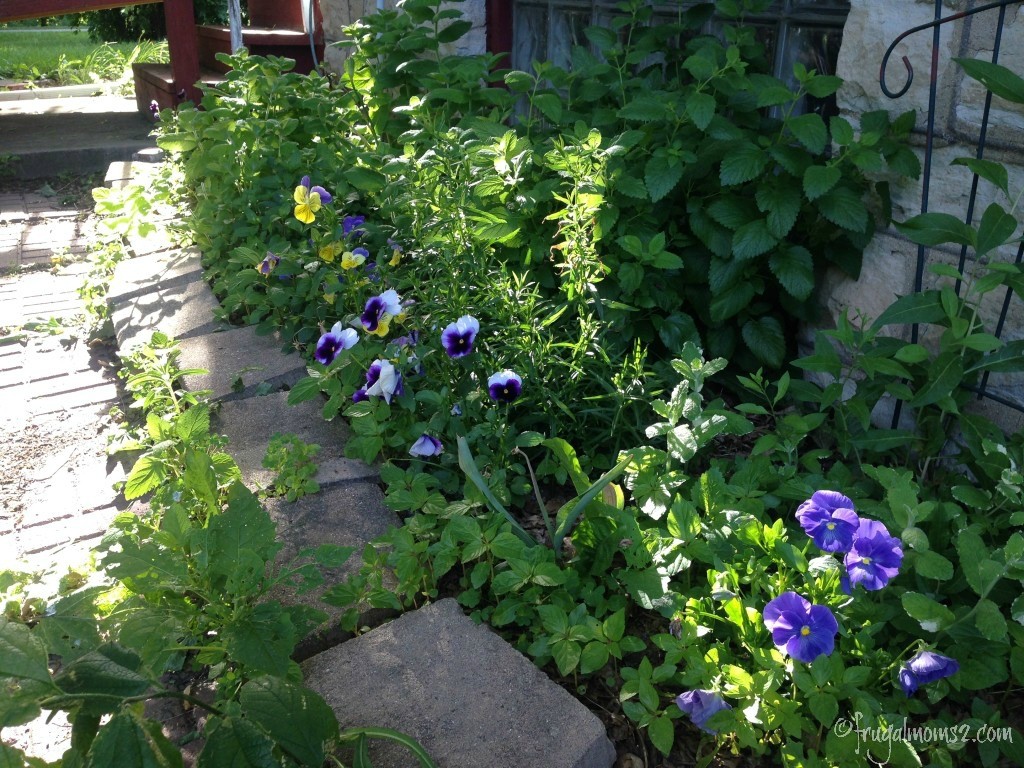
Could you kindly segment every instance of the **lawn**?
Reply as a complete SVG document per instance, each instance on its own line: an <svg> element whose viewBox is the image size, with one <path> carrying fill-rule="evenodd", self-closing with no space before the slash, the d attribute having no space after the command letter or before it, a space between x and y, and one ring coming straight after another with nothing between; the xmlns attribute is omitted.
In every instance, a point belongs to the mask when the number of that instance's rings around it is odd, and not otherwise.
<svg viewBox="0 0 1024 768"><path fill-rule="evenodd" d="M0 78L38 82L44 80L53 81L59 85L119 80L133 61L167 60L166 43L98 43L91 40L85 30L13 29L0 29Z"/></svg>

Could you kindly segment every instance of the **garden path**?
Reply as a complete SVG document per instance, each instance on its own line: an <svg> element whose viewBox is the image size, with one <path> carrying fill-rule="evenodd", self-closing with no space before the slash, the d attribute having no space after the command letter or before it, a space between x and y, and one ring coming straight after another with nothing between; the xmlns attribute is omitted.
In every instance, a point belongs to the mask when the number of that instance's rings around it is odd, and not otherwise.
<svg viewBox="0 0 1024 768"><path fill-rule="evenodd" d="M616 755L599 719L498 636L472 622L450 598L414 611L351 640L328 622L298 647L308 684L329 702L343 726L373 725L398 729L419 740L442 768L562 768L609 768ZM109 295L117 344L123 352L160 330L180 340L182 368L206 368L210 373L185 377L188 389L209 389L217 405L213 427L225 436L250 488L269 482L261 461L273 432L290 432L322 446L317 477L322 492L291 505L272 498L267 504L283 544L283 557L323 541L355 547L356 551L399 520L384 504L375 468L343 457L347 428L339 422L324 422L315 403L288 407L286 389L305 373L304 360L283 351L280 338L256 335L251 328L227 328L215 320L216 298L203 280L197 252L173 247L166 237L132 243L136 256L118 265ZM28 443L30 418L55 412L37 404L53 402L94 434L74 434L64 447L25 457L23 470L36 485L17 486L21 517L3 527L5 544L12 542L12 554L38 556L34 563L63 570L69 555L56 556L53 547L92 542L104 528L99 513L109 517L126 503L109 488L124 470L105 462L102 415L118 398L109 369L74 356L91 353L82 342L62 345L56 337L29 337L24 344L0 346L1 376L27 403L17 412L0 414L9 435L22 434ZM68 276L26 275L0 283L10 301L2 303L11 324L30 311L75 312L71 272ZM4 730L4 738L39 755L58 756L68 730L45 730L39 721L16 732ZM370 749L378 767L408 766L408 757L381 745ZM52 524L38 545L23 530ZM281 593L281 601L317 601L315 596ZM361 623L378 625L384 616L366 613ZM38 514L39 525L25 526L27 513ZM106 378L85 386L86 374ZM80 533L85 520L97 533ZM91 465L76 459L85 450ZM327 577L341 579L345 568Z"/></svg>

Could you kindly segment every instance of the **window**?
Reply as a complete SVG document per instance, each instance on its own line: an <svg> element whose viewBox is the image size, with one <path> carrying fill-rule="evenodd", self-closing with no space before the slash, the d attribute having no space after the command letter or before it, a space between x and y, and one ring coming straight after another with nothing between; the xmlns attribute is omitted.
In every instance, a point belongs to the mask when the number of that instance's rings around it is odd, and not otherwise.
<svg viewBox="0 0 1024 768"><path fill-rule="evenodd" d="M849 10L849 0L776 0L766 12L747 16L746 23L756 27L758 36L765 45L773 63L773 74L785 82L793 84L793 63L799 61L823 74L835 74L842 28ZM590 25L607 26L616 12L615 3L609 0L513 0L513 28L512 67L528 70L533 60L546 60L568 69L572 47L588 44L583 30ZM661 20L675 19L677 6L656 4L653 24ZM832 112L828 104L807 104L804 109ZM704 31L713 34L718 22L712 19ZM683 1L683 6L691 6L697 3Z"/></svg>

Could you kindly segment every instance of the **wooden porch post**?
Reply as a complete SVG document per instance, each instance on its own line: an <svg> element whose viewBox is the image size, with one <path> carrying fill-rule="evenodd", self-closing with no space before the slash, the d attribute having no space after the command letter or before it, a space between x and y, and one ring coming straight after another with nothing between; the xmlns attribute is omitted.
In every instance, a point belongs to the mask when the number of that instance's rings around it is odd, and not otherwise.
<svg viewBox="0 0 1024 768"><path fill-rule="evenodd" d="M174 87L178 101L191 101L198 106L200 102L201 93L195 85L200 80L199 54L193 0L164 0L164 7L172 74L174 81Z"/></svg>

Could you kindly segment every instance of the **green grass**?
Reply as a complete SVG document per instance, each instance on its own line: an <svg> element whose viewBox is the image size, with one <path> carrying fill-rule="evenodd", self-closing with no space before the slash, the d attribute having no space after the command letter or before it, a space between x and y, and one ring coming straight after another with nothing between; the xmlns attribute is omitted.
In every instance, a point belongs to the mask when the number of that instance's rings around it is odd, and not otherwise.
<svg viewBox="0 0 1024 768"><path fill-rule="evenodd" d="M53 31L18 29L0 30L0 78L35 81L51 80L60 85L118 80L124 76L133 61L167 61L166 43L97 43L91 40L86 31Z"/></svg>

